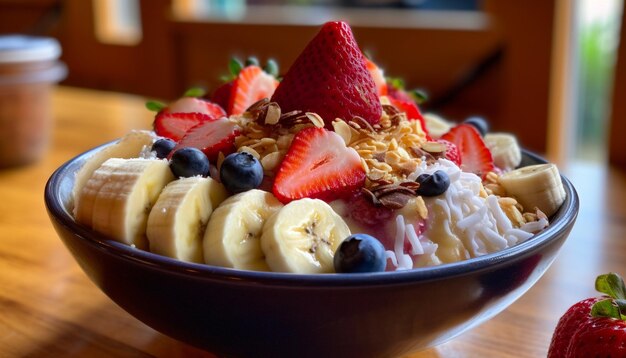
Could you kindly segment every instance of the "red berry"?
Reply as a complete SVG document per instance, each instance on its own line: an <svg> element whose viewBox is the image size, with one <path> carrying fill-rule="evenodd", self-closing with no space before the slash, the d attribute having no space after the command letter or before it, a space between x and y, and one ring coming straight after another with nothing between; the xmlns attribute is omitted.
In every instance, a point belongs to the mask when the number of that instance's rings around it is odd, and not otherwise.
<svg viewBox="0 0 626 358"><path fill-rule="evenodd" d="M211 97L211 101L219 105L223 108L227 110L227 114L229 115L232 113L228 113L228 109L230 101L230 98L234 81L230 81L223 84L214 91Z"/></svg>
<svg viewBox="0 0 626 358"><path fill-rule="evenodd" d="M458 124L440 138L454 143L458 148L462 162L461 168L466 171L474 173L482 178L488 173L494 170L493 159L491 153L485 144L479 132L472 126L468 124Z"/></svg>
<svg viewBox="0 0 626 358"><path fill-rule="evenodd" d="M235 151L234 141L236 137L240 132L240 128L234 123L227 118L223 117L222 118L211 120L201 123L190 129L187 132L178 143L172 152L184 147L193 147L199 149L205 153L209 160L214 161L217 159L219 153L221 152L225 155L229 154Z"/></svg>
<svg viewBox="0 0 626 358"><path fill-rule="evenodd" d="M337 134L322 128L310 127L302 130L295 135L289 148L277 172L272 190L275 196L283 203L307 197L329 201L339 198L355 191L363 186L365 179L365 172L358 153L351 148L347 148L342 138Z"/></svg>
<svg viewBox="0 0 626 358"><path fill-rule="evenodd" d="M553 358L564 357L572 337L581 325L591 319L592 317L590 313L592 305L605 297L595 297L580 301L569 308L566 312L560 319L553 334L547 358Z"/></svg>
<svg viewBox="0 0 626 358"><path fill-rule="evenodd" d="M233 83L227 109L229 114L242 114L250 106L259 100L265 98L270 98L274 92L279 83L274 77L266 73L259 67L255 65L251 65L242 69Z"/></svg>
<svg viewBox="0 0 626 358"><path fill-rule="evenodd" d="M608 296L592 298L581 301L572 306L561 318L556 327L547 356L549 358L610 357L626 357L626 328L624 300L626 296L626 286L622 278L617 273L610 273L597 276L595 284L596 290Z"/></svg>
<svg viewBox="0 0 626 358"><path fill-rule="evenodd" d="M356 192L347 202L349 214L351 218L360 223L371 228L382 228L390 221L394 213L394 210L381 205L376 205L361 192Z"/></svg>
<svg viewBox="0 0 626 358"><path fill-rule="evenodd" d="M213 120L214 119L205 114L197 113L171 113L166 110L163 110L156 115L153 125L154 130L157 135L171 139L178 142L190 128L202 123Z"/></svg>
<svg viewBox="0 0 626 358"><path fill-rule="evenodd" d="M571 338L570 344L565 354L560 356L569 358L602 357L626 357L626 323L624 320L607 317L593 317L588 320L580 324L578 328Z"/></svg>
<svg viewBox="0 0 626 358"><path fill-rule="evenodd" d="M344 22L327 22L320 31L311 41L295 61L274 93L272 100L279 104L283 112L298 110L318 113L324 120L328 129L332 128L332 121L336 118L348 120L358 116L373 124L379 123L382 109L374 80L366 68L365 59L354 38L350 27Z"/></svg>
<svg viewBox="0 0 626 358"><path fill-rule="evenodd" d="M461 166L462 162L461 156L459 152L458 147L453 143L447 140L441 139L439 139L435 141L444 144L446 147L445 157L459 166Z"/></svg>

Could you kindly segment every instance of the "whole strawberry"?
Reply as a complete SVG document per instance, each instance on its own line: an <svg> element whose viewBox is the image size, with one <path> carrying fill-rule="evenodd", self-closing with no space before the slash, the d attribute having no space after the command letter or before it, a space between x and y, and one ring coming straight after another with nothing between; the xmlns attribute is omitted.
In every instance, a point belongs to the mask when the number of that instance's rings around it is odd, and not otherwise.
<svg viewBox="0 0 626 358"><path fill-rule="evenodd" d="M597 357L626 357L626 323L624 313L626 309L626 290L622 278L615 273L603 274L596 279L596 290L609 296L589 298L574 304L560 319L553 335L547 357L552 358Z"/></svg>
<svg viewBox="0 0 626 358"><path fill-rule="evenodd" d="M382 113L382 109L374 81L366 67L365 59L354 38L349 25L344 22L329 22L324 24L320 31L309 43L293 64L286 74L274 93L272 100L278 103L284 113L295 110L299 110L318 113L324 120L327 128L332 129L332 121L336 118L350 120L355 117L361 117L372 124L378 123Z"/></svg>

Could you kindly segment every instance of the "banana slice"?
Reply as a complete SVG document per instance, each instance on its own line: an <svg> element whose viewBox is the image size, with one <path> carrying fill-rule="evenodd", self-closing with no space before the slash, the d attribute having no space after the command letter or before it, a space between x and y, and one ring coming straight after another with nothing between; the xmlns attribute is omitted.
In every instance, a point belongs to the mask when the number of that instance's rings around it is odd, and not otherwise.
<svg viewBox="0 0 626 358"><path fill-rule="evenodd" d="M75 178L75 182L70 200L75 200L85 184L97 169L109 158L132 158L138 156L145 146L151 146L155 138L152 132L141 130L133 130L128 133L117 142L100 150L86 160L84 164L76 174Z"/></svg>
<svg viewBox="0 0 626 358"><path fill-rule="evenodd" d="M484 138L485 143L492 153L494 164L498 167L506 171L512 170L521 164L521 150L515 136L507 133L487 133Z"/></svg>
<svg viewBox="0 0 626 358"><path fill-rule="evenodd" d="M261 238L261 245L268 264L272 271L314 274L312 273L329 273L334 272L333 258L336 250L340 243L351 234L347 225L341 217L337 215L329 205L323 201L316 199L304 198L289 203L266 221Z"/></svg>
<svg viewBox="0 0 626 358"><path fill-rule="evenodd" d="M513 170L504 174L499 177L499 181L508 194L515 197L522 206L527 210L531 210L536 207L549 216L555 213L565 200L566 196L558 169L555 164L541 164L524 167Z"/></svg>
<svg viewBox="0 0 626 358"><path fill-rule="evenodd" d="M81 223L110 238L143 249L147 249L146 226L149 212L165 185L174 179L167 162L163 160L134 158L130 159L111 158L105 161L91 176L77 197L76 206L76 220Z"/></svg>
<svg viewBox="0 0 626 358"><path fill-rule="evenodd" d="M436 139L440 138L441 136L449 131L453 125L453 124L445 120L439 116L432 113L426 113L423 115L424 121L425 119L426 128L431 138Z"/></svg>
<svg viewBox="0 0 626 358"><path fill-rule="evenodd" d="M172 181L165 187L159 196L148 217L146 234L151 252L189 262L203 263L203 256L202 241L205 229L213 209L210 189L214 180L210 178L194 177L189 177Z"/></svg>
<svg viewBox="0 0 626 358"><path fill-rule="evenodd" d="M208 183L208 190L211 203L213 209L217 208L229 195L226 189L223 184L222 184L216 180L210 180Z"/></svg>
<svg viewBox="0 0 626 358"><path fill-rule="evenodd" d="M228 197L220 206L216 208L211 216L203 239L204 261L208 264L233 268L260 271L269 271L259 240L266 220L283 206L270 192L254 189Z"/></svg>

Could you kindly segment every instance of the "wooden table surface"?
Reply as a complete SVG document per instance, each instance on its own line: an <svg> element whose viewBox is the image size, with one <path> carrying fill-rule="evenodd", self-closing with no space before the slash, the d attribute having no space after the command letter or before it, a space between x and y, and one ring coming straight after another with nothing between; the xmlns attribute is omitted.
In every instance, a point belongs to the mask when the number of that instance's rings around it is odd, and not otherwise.
<svg viewBox="0 0 626 358"><path fill-rule="evenodd" d="M0 171L0 357L34 357L57 356L102 357L116 356L213 357L209 354L160 334L132 317L107 298L83 273L57 236L46 214L43 199L44 185L50 174L65 161L94 146L118 137L134 128L149 128L153 115L142 107L144 99L126 95L61 87L54 93L55 121L51 147L46 156L36 163L28 166ZM570 236L553 265L539 282L514 304L490 321L449 342L429 350L413 354L409 357L545 357L553 330L561 314L576 301L594 295L593 280L598 274L613 271L626 275L626 172L592 163L571 163L560 168L573 182L581 197L581 208L579 218Z"/></svg>

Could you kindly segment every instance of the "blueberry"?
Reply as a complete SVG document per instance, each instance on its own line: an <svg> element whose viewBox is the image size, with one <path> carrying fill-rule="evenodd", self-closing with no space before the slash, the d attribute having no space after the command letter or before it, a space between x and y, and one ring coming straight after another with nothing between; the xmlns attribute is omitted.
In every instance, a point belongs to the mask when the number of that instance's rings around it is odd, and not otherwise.
<svg viewBox="0 0 626 358"><path fill-rule="evenodd" d="M209 171L209 161L205 154L199 149L191 147L184 147L177 150L172 154L170 161L170 168L173 174L177 177L208 176Z"/></svg>
<svg viewBox="0 0 626 358"><path fill-rule="evenodd" d="M484 118L476 116L474 116L466 119L463 123L471 125L477 129L480 134L480 135L484 137L489 130L489 124Z"/></svg>
<svg viewBox="0 0 626 358"><path fill-rule="evenodd" d="M340 245L337 250L334 257L334 268L337 273L352 273L375 272L381 272L385 271L386 263L385 249L381 242L368 234L358 234L354 234L345 239Z"/></svg>
<svg viewBox="0 0 626 358"><path fill-rule="evenodd" d="M431 174L423 174L419 176L416 180L420 185L417 190L417 194L423 196L437 196L445 192L449 188L450 184L450 179L446 172L439 170Z"/></svg>
<svg viewBox="0 0 626 358"><path fill-rule="evenodd" d="M246 152L233 153L227 156L222 163L220 169L220 180L227 190L233 194L242 192L259 187L263 179L264 174L262 165L254 156Z"/></svg>
<svg viewBox="0 0 626 358"><path fill-rule="evenodd" d="M151 150L156 152L156 154L157 158L162 159L166 158L176 145L176 144L177 143L170 139L166 138L161 138L154 142L152 146Z"/></svg>

